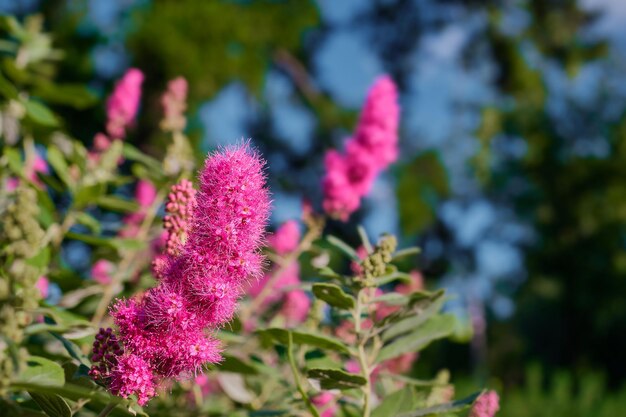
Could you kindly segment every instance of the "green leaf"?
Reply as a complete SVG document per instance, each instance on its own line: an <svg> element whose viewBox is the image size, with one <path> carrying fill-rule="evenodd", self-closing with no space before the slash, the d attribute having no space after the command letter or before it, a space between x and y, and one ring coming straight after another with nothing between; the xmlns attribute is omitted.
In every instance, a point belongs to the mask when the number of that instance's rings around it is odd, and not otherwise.
<svg viewBox="0 0 626 417"><path fill-rule="evenodd" d="M349 245L340 239L332 235L328 235L326 239L332 245L341 251L352 259L352 260L359 261L361 260L355 250Z"/></svg>
<svg viewBox="0 0 626 417"><path fill-rule="evenodd" d="M13 382L21 384L29 384L46 387L59 387L63 386L65 381L63 368L56 363L43 357L32 356L27 359L27 367L19 373L18 378Z"/></svg>
<svg viewBox="0 0 626 417"><path fill-rule="evenodd" d="M372 412L371 417L394 417L398 415L398 413L410 411L414 408L415 404L414 400L413 391L409 386L385 396L383 400Z"/></svg>
<svg viewBox="0 0 626 417"><path fill-rule="evenodd" d="M392 262L396 261L402 258L407 256L416 255L421 253L421 249L418 247L410 247L395 252L392 258Z"/></svg>
<svg viewBox="0 0 626 417"><path fill-rule="evenodd" d="M362 242L363 246L366 250L367 253L370 254L373 252L373 247L363 226L359 225L358 227L357 225L357 230Z"/></svg>
<svg viewBox="0 0 626 417"><path fill-rule="evenodd" d="M346 353L350 352L349 348L339 340L329 336L300 331L291 331L293 338L293 343L307 345L330 350ZM279 328L271 328L257 331L257 334L262 337L267 337L283 345L287 345L289 342L289 335L290 331Z"/></svg>
<svg viewBox="0 0 626 417"><path fill-rule="evenodd" d="M58 126L58 121L56 117L52 111L48 107L41 103L36 101L29 100L22 103L25 107L27 116L34 122L41 125L50 127L54 127Z"/></svg>
<svg viewBox="0 0 626 417"><path fill-rule="evenodd" d="M108 238L77 233L73 232L68 232L65 237L68 239L78 240L94 246L104 246L113 248L117 248L113 238Z"/></svg>
<svg viewBox="0 0 626 417"><path fill-rule="evenodd" d="M376 359L377 363L399 356L406 353L416 352L422 349L435 340L447 337L452 334L455 328L455 317L450 314L446 314L433 317L414 331L396 339L392 342L381 349Z"/></svg>
<svg viewBox="0 0 626 417"><path fill-rule="evenodd" d="M103 208L114 211L126 212L131 213L135 212L139 210L139 206L136 202L128 200L113 196L101 196L96 199L96 204Z"/></svg>
<svg viewBox="0 0 626 417"><path fill-rule="evenodd" d="M401 226L403 231L408 234L417 234L434 221L435 217L435 208L441 197L445 197L449 191L447 171L436 152L430 151L417 156L412 162L400 169L397 190Z"/></svg>
<svg viewBox="0 0 626 417"><path fill-rule="evenodd" d="M80 209L92 204L104 193L106 189L104 184L95 184L88 186L79 188L76 192L74 196L74 204L75 208Z"/></svg>
<svg viewBox="0 0 626 417"><path fill-rule="evenodd" d="M128 143L124 143L123 150L123 156L127 159L143 163L145 165L152 170L161 173L163 169L161 163L157 160L145 154L138 149Z"/></svg>
<svg viewBox="0 0 626 417"><path fill-rule="evenodd" d="M84 212L80 212L76 214L76 220L78 223L88 227L94 234L101 234L101 227L100 223L97 219L90 215Z"/></svg>
<svg viewBox="0 0 626 417"><path fill-rule="evenodd" d="M10 169L16 174L22 174L23 164L22 158L20 152L15 148L9 147L4 148L4 155L7 159Z"/></svg>
<svg viewBox="0 0 626 417"><path fill-rule="evenodd" d="M448 413L453 413L465 410L471 406L481 393L479 392L462 399L418 410L404 413L397 415L397 417L418 417Z"/></svg>
<svg viewBox="0 0 626 417"><path fill-rule="evenodd" d="M349 373L340 369L329 369L316 368L308 370L307 375L308 378L318 380L322 389L327 390L336 389L345 390L358 388L366 384L367 380L360 375Z"/></svg>
<svg viewBox="0 0 626 417"><path fill-rule="evenodd" d="M39 85L33 90L33 94L47 102L58 104L63 104L71 106L78 109L84 109L92 105L97 102L97 97L88 90L82 84L59 84L46 82Z"/></svg>
<svg viewBox="0 0 626 417"><path fill-rule="evenodd" d="M71 410L69 406L61 396L54 394L49 394L33 392L29 392L30 396L47 415L51 417L71 417Z"/></svg>
<svg viewBox="0 0 626 417"><path fill-rule="evenodd" d="M217 366L220 371L228 372L237 373L245 375L255 375L259 373L257 369L252 365L248 363L237 357L228 355L224 355L222 362Z"/></svg>
<svg viewBox="0 0 626 417"><path fill-rule="evenodd" d="M343 291L338 285L329 283L315 283L312 287L312 291L315 297L325 302L331 306L343 309L353 309L355 305L355 299Z"/></svg>
<svg viewBox="0 0 626 417"><path fill-rule="evenodd" d="M421 292L417 292L410 295L409 304L409 311L400 312L401 315L409 315L407 318L401 319L389 327L382 335L382 340L386 341L415 329L434 315L441 310L444 300L444 291L440 290L432 294Z"/></svg>
<svg viewBox="0 0 626 417"><path fill-rule="evenodd" d="M47 157L48 161L53 168L55 172L59 177L65 184L70 186L74 184L74 182L69 174L69 168L65 159L65 158L59 149L55 146L49 146L48 148Z"/></svg>
<svg viewBox="0 0 626 417"><path fill-rule="evenodd" d="M26 260L26 264L41 269L45 268L48 266L50 259L50 251L49 247L45 247L39 251L36 255Z"/></svg>

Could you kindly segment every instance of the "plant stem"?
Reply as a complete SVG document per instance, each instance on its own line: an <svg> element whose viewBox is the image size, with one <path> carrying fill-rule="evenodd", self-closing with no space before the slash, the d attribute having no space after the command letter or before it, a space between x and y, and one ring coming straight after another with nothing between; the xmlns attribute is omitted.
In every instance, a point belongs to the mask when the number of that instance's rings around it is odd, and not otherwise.
<svg viewBox="0 0 626 417"><path fill-rule="evenodd" d="M99 413L97 417L105 417L117 406L117 402L111 402Z"/></svg>
<svg viewBox="0 0 626 417"><path fill-rule="evenodd" d="M288 358L293 375L295 384L296 384L298 390L306 404L308 409L314 417L320 417L319 413L311 401L303 387L301 383L298 371L293 353L293 337L291 332L288 332L289 335L287 352Z"/></svg>
<svg viewBox="0 0 626 417"><path fill-rule="evenodd" d="M359 290L357 297L357 301L354 314L355 324L355 330L358 340L358 359L361 370L362 376L366 379L366 383L363 387L364 396L363 417L369 417L371 412L371 392L370 371L365 350L365 345L368 339L361 336L361 321L362 299L363 290Z"/></svg>

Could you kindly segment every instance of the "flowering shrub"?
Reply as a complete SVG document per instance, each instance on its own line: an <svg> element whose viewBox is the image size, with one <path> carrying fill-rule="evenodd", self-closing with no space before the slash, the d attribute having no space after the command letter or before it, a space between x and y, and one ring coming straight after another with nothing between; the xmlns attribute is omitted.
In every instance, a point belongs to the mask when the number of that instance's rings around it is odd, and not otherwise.
<svg viewBox="0 0 626 417"><path fill-rule="evenodd" d="M429 343L455 333L455 316L441 312L445 292L426 290L419 271L400 272L398 260L418 254L417 248L398 249L395 236L384 235L372 243L360 227L361 245L356 248L325 232L327 216L345 221L356 210L377 176L397 158L399 111L396 88L390 77L381 77L371 88L353 137L348 140L344 151L328 151L322 187L325 196L318 211L306 202L299 219L292 219L268 234L266 229L271 203L262 159L251 140L210 153L197 173L191 145L184 133L187 84L181 77L170 82L161 100L163 114L160 129L171 138L162 162L127 143L140 105L143 74L132 68L120 79L106 102L106 133L97 133L88 147L68 136L59 117L20 79L2 80L3 145L0 160L1 273L0 298L0 388L2 406L12 415L86 416L129 413L155 416L200 415L404 416L453 415L469 408L471 416L490 417L498 410L498 396L492 391L457 400L445 369L428 381L406 376ZM89 260L81 270L69 261L77 245L88 248ZM47 76L28 65L19 69L34 78ZM16 37L17 54L33 45ZM105 226L105 218L116 218L115 227ZM51 57L41 52L38 59L45 61Z"/></svg>

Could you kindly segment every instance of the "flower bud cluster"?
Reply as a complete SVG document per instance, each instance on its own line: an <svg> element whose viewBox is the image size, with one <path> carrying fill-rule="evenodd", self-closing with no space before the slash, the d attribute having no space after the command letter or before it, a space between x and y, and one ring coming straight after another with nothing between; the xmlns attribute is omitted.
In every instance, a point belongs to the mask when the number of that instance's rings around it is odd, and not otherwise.
<svg viewBox="0 0 626 417"><path fill-rule="evenodd" d="M173 256L177 256L185 243L189 226L189 222L192 216L195 202L196 191L189 180L183 179L177 184L173 185L167 199L165 209L167 213L164 218L164 228L168 234L166 244L166 250L169 255Z"/></svg>
<svg viewBox="0 0 626 417"><path fill-rule="evenodd" d="M361 263L361 273L359 277L366 286L375 286L374 280L379 277L383 276L385 274L387 265L391 260L397 246L397 241L394 235L385 235L380 241L372 253L367 256Z"/></svg>

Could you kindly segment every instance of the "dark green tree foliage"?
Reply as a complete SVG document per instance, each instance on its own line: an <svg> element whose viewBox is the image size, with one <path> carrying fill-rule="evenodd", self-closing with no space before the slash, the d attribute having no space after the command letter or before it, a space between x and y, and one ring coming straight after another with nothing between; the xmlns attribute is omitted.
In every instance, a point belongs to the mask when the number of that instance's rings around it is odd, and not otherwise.
<svg viewBox="0 0 626 417"><path fill-rule="evenodd" d="M134 58L134 63L145 71L148 78L166 80L183 75L193 87L189 96L191 106L212 97L222 86L234 80L242 81L252 92L258 92L262 86L266 70L277 50L298 51L305 31L318 23L317 9L311 2L294 0L241 2L233 1L196 1L192 0L178 1L160 0L152 3L149 9L140 11L137 15L138 30L129 38L129 47Z"/></svg>
<svg viewBox="0 0 626 417"><path fill-rule="evenodd" d="M626 335L622 329L626 319L626 256L624 252L624 238L626 230L626 122L622 116L616 119L608 116L606 94L598 94L594 100L582 103L572 98L550 96L547 68L555 69L564 77L573 77L582 65L598 61L606 49L604 43L584 41L581 34L594 17L581 11L574 1L536 1L527 2L527 10L531 16L530 24L523 32L512 36L501 33L497 13L493 13L488 39L494 62L498 68L497 87L504 98L497 106L484 110L482 125L477 133L485 148L477 159L478 165L491 173L485 177L486 188L493 198L513 205L522 219L532 226L537 239L525 249L528 279L518 304L517 329L525 335L526 355L539 358L549 365L599 367L610 374L612 383L625 376L626 367L618 352L626 352ZM497 147L519 138L523 139L527 152L520 158L489 158ZM592 140L603 152L579 152L580 144ZM549 107L549 100L560 100L562 105L558 113ZM527 53L530 48L538 53L539 59L531 62Z"/></svg>

